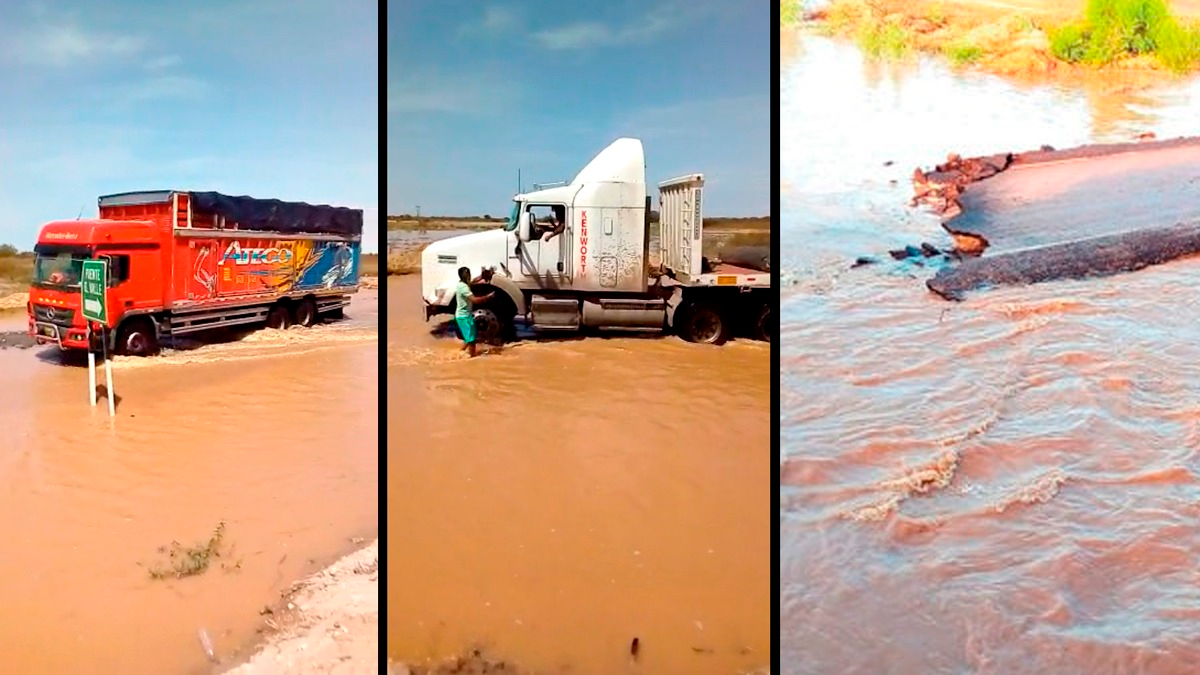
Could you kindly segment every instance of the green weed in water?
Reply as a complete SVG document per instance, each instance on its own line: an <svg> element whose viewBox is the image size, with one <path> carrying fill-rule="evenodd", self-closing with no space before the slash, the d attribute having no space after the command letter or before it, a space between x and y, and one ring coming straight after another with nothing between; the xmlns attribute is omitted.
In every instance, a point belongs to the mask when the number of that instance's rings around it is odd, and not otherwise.
<svg viewBox="0 0 1200 675"><path fill-rule="evenodd" d="M168 556L164 565L155 565L148 570L150 578L156 580L171 578L183 578L201 574L207 570L213 561L228 552L221 549L225 530L225 523L221 520L206 542L199 542L192 546L183 546L177 541L172 541L170 545L158 548L158 553ZM236 565L240 567L240 562Z"/></svg>

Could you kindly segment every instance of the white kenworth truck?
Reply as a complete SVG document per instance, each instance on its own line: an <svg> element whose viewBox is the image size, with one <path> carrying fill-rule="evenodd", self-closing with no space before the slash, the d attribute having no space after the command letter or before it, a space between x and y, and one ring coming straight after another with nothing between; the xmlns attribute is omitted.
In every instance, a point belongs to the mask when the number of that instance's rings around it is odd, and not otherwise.
<svg viewBox="0 0 1200 675"><path fill-rule="evenodd" d="M644 149L640 139L620 138L603 150L569 183L516 195L505 227L432 242L422 253L422 292L426 305L426 320L435 315L454 312L458 268L469 267L473 278L489 267L495 270L490 282L472 287L476 296L496 291L487 304L473 308L480 341L499 342L514 336L516 319L535 331L576 331L589 328L612 330L671 331L691 342L718 344L740 335L770 341L775 331L771 300L772 276L768 260L758 270L709 260L701 256L703 233L702 198L704 177L698 173L659 183L660 229L657 266L651 263L650 200L646 190Z"/></svg>

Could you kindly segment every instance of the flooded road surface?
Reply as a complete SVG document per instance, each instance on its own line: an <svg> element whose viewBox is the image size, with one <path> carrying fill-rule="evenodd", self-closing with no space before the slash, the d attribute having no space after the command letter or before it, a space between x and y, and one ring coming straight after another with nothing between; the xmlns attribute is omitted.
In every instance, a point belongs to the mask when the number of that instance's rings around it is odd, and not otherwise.
<svg viewBox="0 0 1200 675"><path fill-rule="evenodd" d="M594 337L582 340L524 341L471 361L461 357L452 335L430 334L444 317L425 324L418 275L388 281L388 650L391 658L412 664L453 656L476 644L535 673L732 673L769 664L771 642L771 483L770 346L741 340L713 349L670 338ZM631 661L630 644L636 636L640 646L638 663Z"/></svg>
<svg viewBox="0 0 1200 675"><path fill-rule="evenodd" d="M940 162L950 151L965 155L1128 139L1149 130L1161 138L1200 133L1200 85L1180 82L1150 89L1015 87L991 76L955 73L933 60L897 66L867 65L853 46L809 36L786 44L781 69L781 159L784 291L782 303L782 655L786 673L877 673L977 673L1186 673L1200 661L1200 455L1200 260L1185 260L1121 276L976 293L960 304L945 303L923 286L931 271L890 262L849 270L857 255L887 258L886 249L924 242L951 244L934 217L906 209L912 168Z"/></svg>
<svg viewBox="0 0 1200 675"><path fill-rule="evenodd" d="M110 422L105 406L89 407L86 368L64 365L54 349L0 349L0 512L7 514L0 528L0 649L8 672L207 673L214 669L203 653L198 632L205 629L221 659L251 642L265 619L259 611L276 602L292 582L354 548L353 538L375 536L378 524L377 392L378 388L377 291L356 296L344 322L303 330L257 332L238 343L210 345L148 359L116 358L113 376L119 415ZM185 545L206 541L220 521L225 521L224 554L202 575L179 580L151 580L148 570L167 561L157 550L175 540ZM4 316L2 326L24 318Z"/></svg>

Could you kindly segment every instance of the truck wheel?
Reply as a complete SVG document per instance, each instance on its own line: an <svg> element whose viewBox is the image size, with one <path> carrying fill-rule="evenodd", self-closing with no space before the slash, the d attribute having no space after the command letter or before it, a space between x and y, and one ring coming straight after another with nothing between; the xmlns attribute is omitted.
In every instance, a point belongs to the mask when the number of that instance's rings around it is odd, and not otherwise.
<svg viewBox="0 0 1200 675"><path fill-rule="evenodd" d="M311 327L317 322L317 308L314 300L310 298L306 298L296 305L294 312L294 320L295 324L305 327Z"/></svg>
<svg viewBox="0 0 1200 675"><path fill-rule="evenodd" d="M769 305L762 308L755 325L754 336L758 339L770 343L775 332L775 322L773 316L772 309Z"/></svg>
<svg viewBox="0 0 1200 675"><path fill-rule="evenodd" d="M268 314L267 319L267 326L272 329L285 330L291 326L291 316L286 306L280 304L273 307Z"/></svg>
<svg viewBox="0 0 1200 675"><path fill-rule="evenodd" d="M118 332L116 346L116 350L119 354L133 356L150 356L158 353L158 341L153 327L149 321L137 319L124 322Z"/></svg>
<svg viewBox="0 0 1200 675"><path fill-rule="evenodd" d="M516 314L516 308L510 297L502 291L490 285L479 285L478 294L484 294L495 291L495 296L484 305L475 309L477 332L482 339L485 323L489 332L488 344L498 345L516 340L516 336L514 318ZM483 323L480 322L479 314L482 310L488 312Z"/></svg>
<svg viewBox="0 0 1200 675"><path fill-rule="evenodd" d="M491 308L485 307L474 310L474 320L476 328L476 337L477 341L492 345L503 344L506 333L504 322Z"/></svg>
<svg viewBox="0 0 1200 675"><path fill-rule="evenodd" d="M339 307L329 311L326 314L327 317L332 320L340 320L344 318L344 307Z"/></svg>
<svg viewBox="0 0 1200 675"><path fill-rule="evenodd" d="M725 343L728 339L729 327L727 320L717 307L707 304L695 304L685 309L682 320L676 322L676 330L681 337L690 342L703 344L720 345Z"/></svg>

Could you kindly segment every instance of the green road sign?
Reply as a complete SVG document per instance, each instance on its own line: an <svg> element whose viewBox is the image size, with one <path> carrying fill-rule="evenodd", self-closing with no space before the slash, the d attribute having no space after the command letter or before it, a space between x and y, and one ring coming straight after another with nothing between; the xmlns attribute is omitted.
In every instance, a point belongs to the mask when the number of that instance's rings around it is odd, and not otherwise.
<svg viewBox="0 0 1200 675"><path fill-rule="evenodd" d="M106 297L107 275L107 260L83 260L82 265L81 292L83 315L86 321L98 322L103 324L107 324Z"/></svg>

